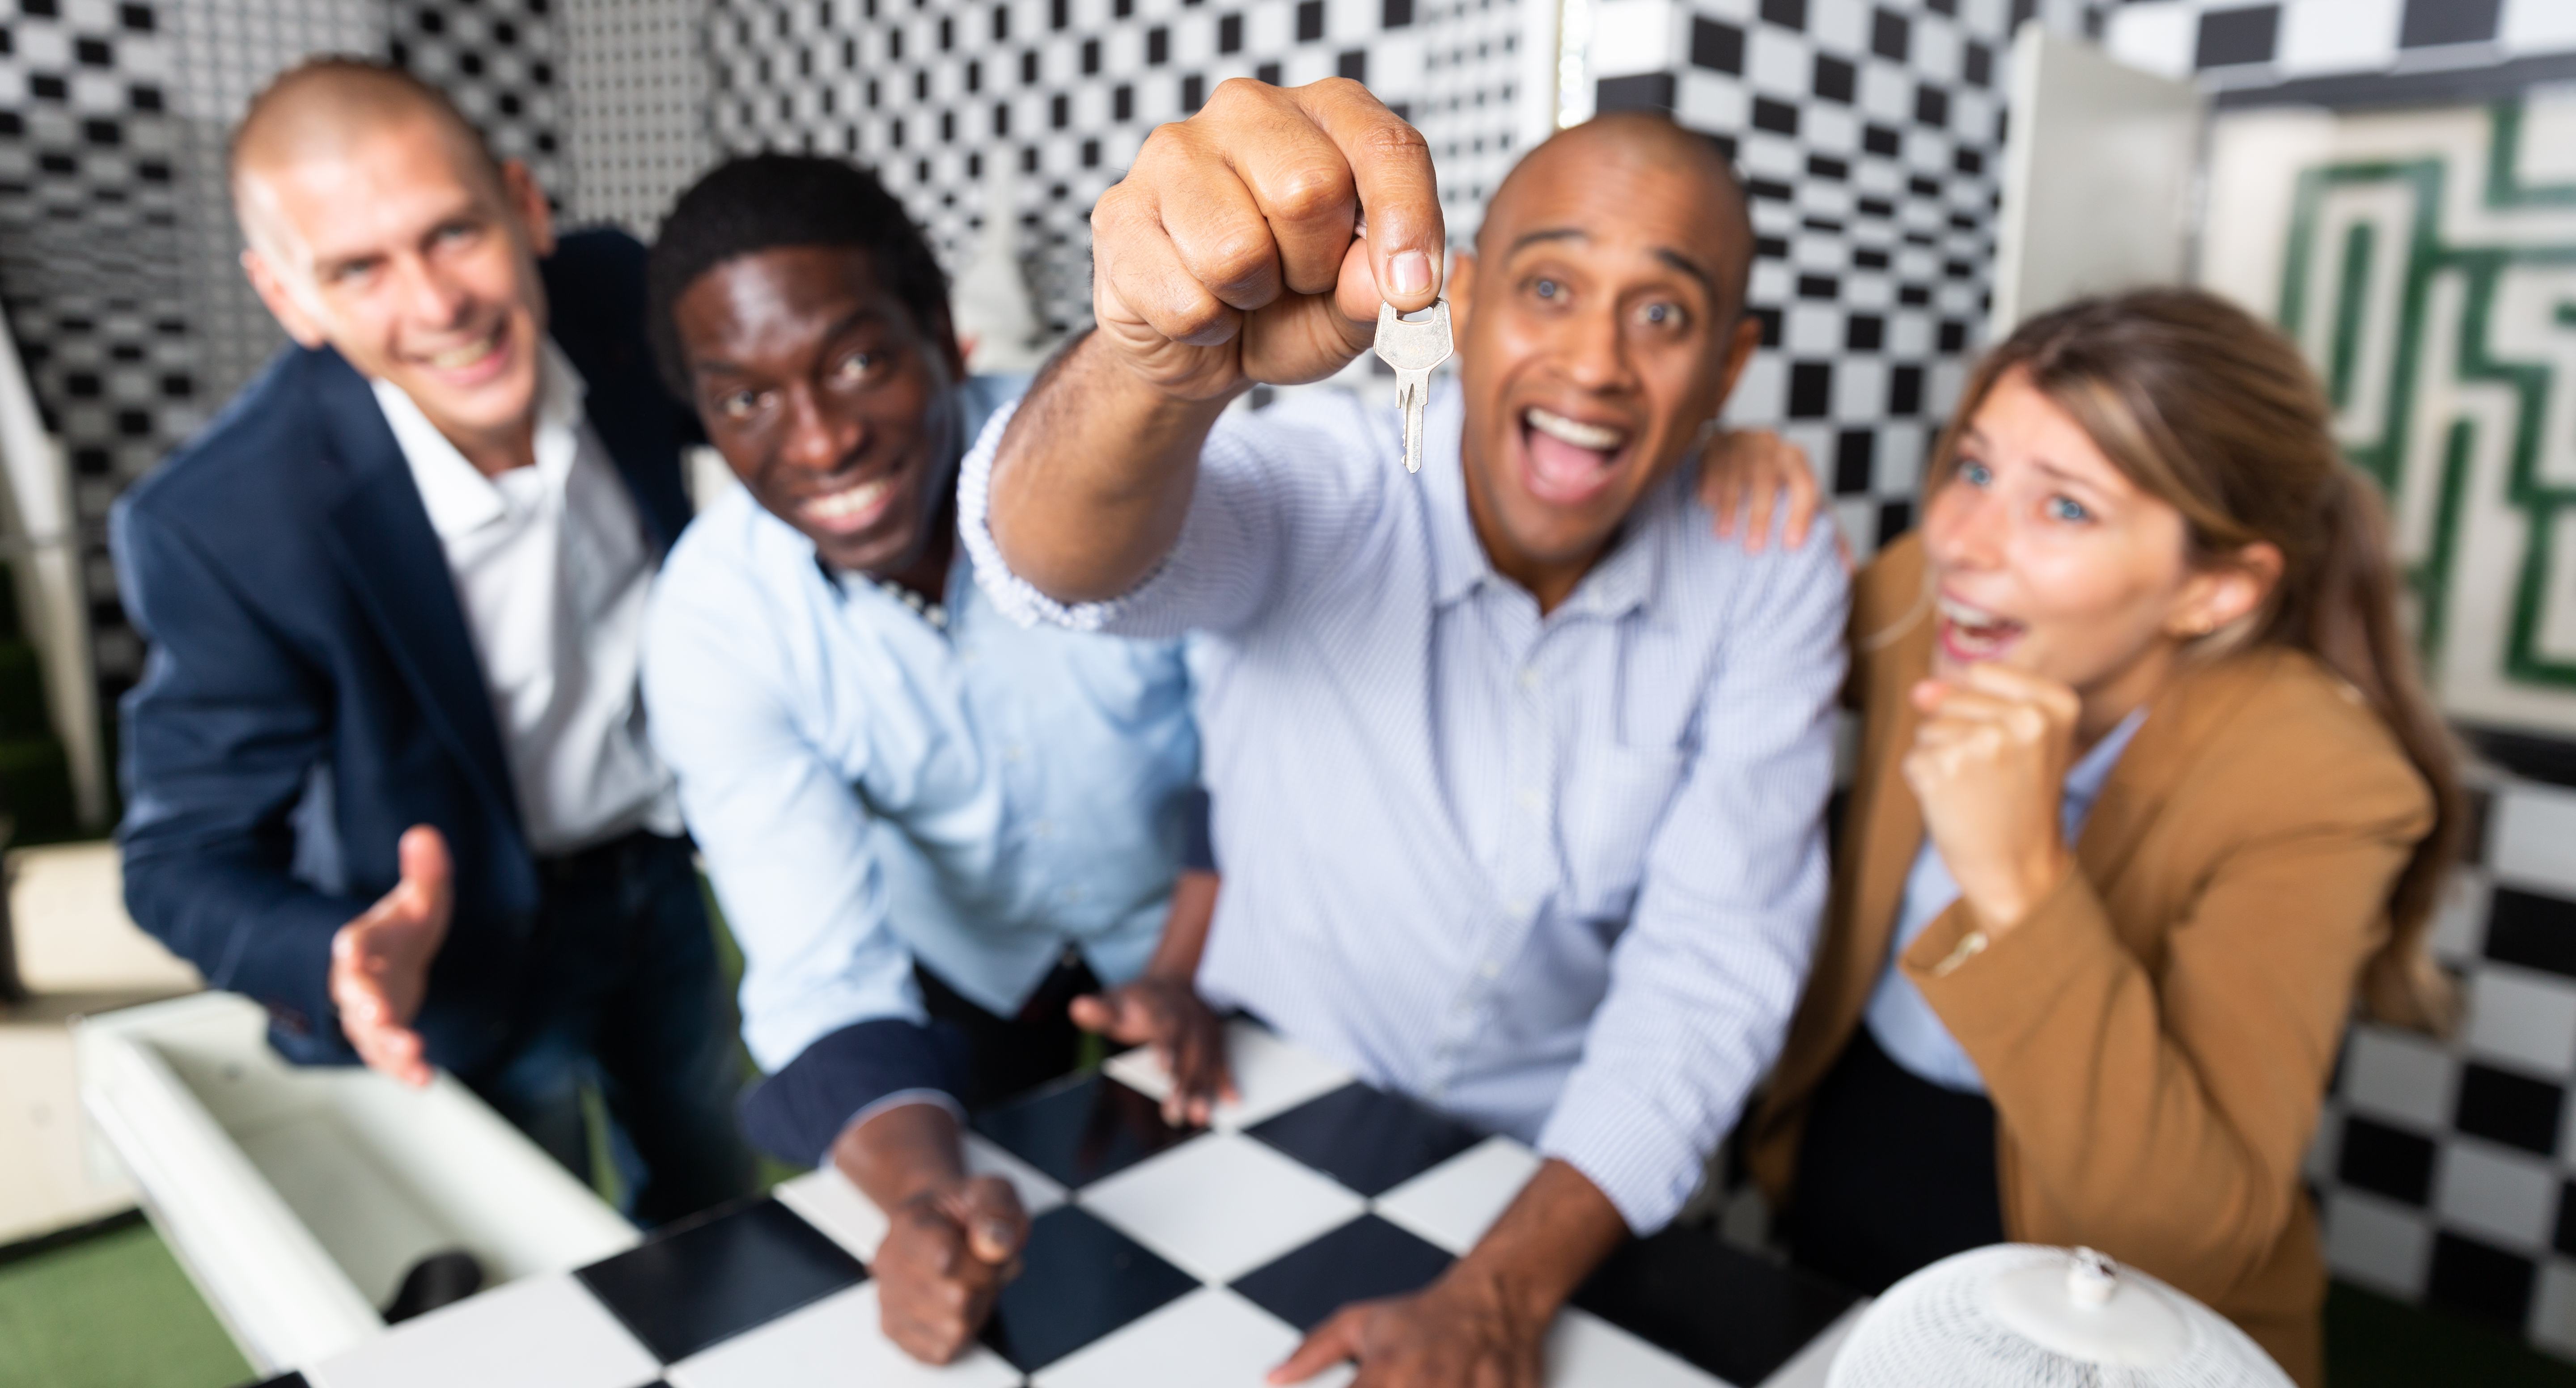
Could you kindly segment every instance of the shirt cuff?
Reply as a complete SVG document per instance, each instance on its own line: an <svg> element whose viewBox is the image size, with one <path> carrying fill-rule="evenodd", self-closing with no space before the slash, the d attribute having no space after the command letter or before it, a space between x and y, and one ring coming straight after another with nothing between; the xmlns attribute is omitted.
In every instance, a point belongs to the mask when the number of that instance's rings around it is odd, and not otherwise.
<svg viewBox="0 0 2576 1388"><path fill-rule="evenodd" d="M746 1094L740 1107L745 1132L754 1144L781 1160L805 1166L821 1166L837 1138L854 1120L930 1093L955 1111L954 1093L962 1087L967 1068L965 1038L951 1027L880 1018L857 1023L824 1036Z"/></svg>
<svg viewBox="0 0 2576 1388"><path fill-rule="evenodd" d="M1633 1234L1643 1237L1658 1231L1678 1214L1701 1181L1707 1158L1685 1132L1654 1114L1646 1103L1609 1085L1584 1082L1580 1073L1567 1086L1539 1136L1541 1155L1566 1161L1592 1182L1615 1206Z"/></svg>
<svg viewBox="0 0 2576 1388"><path fill-rule="evenodd" d="M970 555L977 583L1000 612L1024 627L1047 625L1082 632L1107 630L1123 613L1133 595L1100 601L1068 604L1056 600L1011 571L990 532L989 513L991 474L1001 441L1021 402L1015 400L997 409L960 465L958 530ZM1160 566L1137 587L1141 590L1162 572Z"/></svg>

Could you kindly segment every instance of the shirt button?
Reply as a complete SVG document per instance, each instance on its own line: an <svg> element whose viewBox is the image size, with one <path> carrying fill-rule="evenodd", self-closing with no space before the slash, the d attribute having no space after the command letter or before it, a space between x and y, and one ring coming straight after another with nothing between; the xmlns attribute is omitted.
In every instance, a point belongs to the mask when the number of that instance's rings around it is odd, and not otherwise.
<svg viewBox="0 0 2576 1388"><path fill-rule="evenodd" d="M1518 803L1525 809L1535 812L1544 808L1544 798L1539 790L1532 788L1525 788L1517 792Z"/></svg>
<svg viewBox="0 0 2576 1388"><path fill-rule="evenodd" d="M1050 836L1052 828L1050 820L1040 819L1033 822L1030 827L1030 834L1032 838L1045 838Z"/></svg>
<svg viewBox="0 0 2576 1388"><path fill-rule="evenodd" d="M1060 893L1061 899L1068 903L1076 903L1083 899L1084 889L1078 885L1064 887Z"/></svg>
<svg viewBox="0 0 2576 1388"><path fill-rule="evenodd" d="M1528 914L1532 904L1528 897L1515 897L1508 900L1505 904L1508 913L1515 916Z"/></svg>
<svg viewBox="0 0 2576 1388"><path fill-rule="evenodd" d="M1519 674L1519 682L1524 689L1535 689L1541 680L1538 670L1534 667L1523 667Z"/></svg>
<svg viewBox="0 0 2576 1388"><path fill-rule="evenodd" d="M1481 977L1489 981L1498 978L1502 970L1499 961L1488 959L1479 966L1479 973Z"/></svg>
<svg viewBox="0 0 2576 1388"><path fill-rule="evenodd" d="M1025 753L1022 745L1015 742L1004 745L1003 757L1006 764L1017 764L1025 760Z"/></svg>

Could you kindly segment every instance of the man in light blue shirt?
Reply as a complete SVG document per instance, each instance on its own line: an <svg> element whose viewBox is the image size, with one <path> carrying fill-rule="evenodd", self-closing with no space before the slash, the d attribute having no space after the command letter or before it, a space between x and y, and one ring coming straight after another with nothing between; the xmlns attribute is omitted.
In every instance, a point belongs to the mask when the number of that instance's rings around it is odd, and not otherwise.
<svg viewBox="0 0 2576 1388"><path fill-rule="evenodd" d="M675 546L654 593L643 676L651 729L745 957L744 1037L768 1077L745 1101L745 1127L756 1142L797 1163L834 1162L891 1217L875 1266L887 1333L915 1356L944 1363L967 1347L1026 1236L1026 1218L1007 1182L967 1178L959 1151L961 1110L1069 1070L1076 1037L1067 1004L1113 983L1092 1010L1112 1024L1138 1012L1159 1025L1110 1028L1126 1041L1216 1030L1181 973L1163 987L1147 974L1198 808L1198 745L1180 645L1026 629L1001 617L973 584L955 544L953 477L963 447L1019 382L965 377L937 265L901 208L869 174L834 160L766 155L721 166L680 199L652 255L655 348L743 485L707 507Z"/></svg>
<svg viewBox="0 0 2576 1388"><path fill-rule="evenodd" d="M1757 555L1714 538L1679 469L1759 339L1742 306L1752 242L1739 188L1706 141L1657 118L1618 116L1557 134L1512 170L1448 286L1461 371L1431 394L1416 476L1406 473L1395 413L1327 400L1228 416L1223 406L1255 382L1315 379L1367 348L1382 305L1420 310L1436 297L1443 224L1422 138L1351 82L1278 90L1229 81L1192 120L1158 130L1093 215L1098 330L1058 359L966 459L959 524L985 585L1010 609L1061 626L1147 636L1209 634L1200 709L1224 887L1197 981L1213 1001L1246 1005L1298 1041L1460 1115L1534 1141L1547 1161L1478 1243L1421 1293L1344 1309L1272 1374L1283 1383L1353 1358L1380 1388L1538 1383L1545 1326L1620 1239L1670 1221L1779 1048L1809 958L1825 880L1820 815L1830 779L1830 714L1843 669L1844 574L1827 535Z"/></svg>

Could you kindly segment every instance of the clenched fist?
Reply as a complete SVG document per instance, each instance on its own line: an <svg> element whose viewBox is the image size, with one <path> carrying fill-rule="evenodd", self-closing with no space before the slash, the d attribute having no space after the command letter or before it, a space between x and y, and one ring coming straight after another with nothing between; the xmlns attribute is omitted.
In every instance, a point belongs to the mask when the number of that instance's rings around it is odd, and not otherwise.
<svg viewBox="0 0 2576 1388"><path fill-rule="evenodd" d="M2079 696L2065 685L1998 664L1976 664L1957 682L1926 680L1915 685L1911 698L1926 716L1900 768L1922 807L1927 832L1991 940L2012 928L2071 872L2073 860L2059 821L2065 778L2072 763Z"/></svg>

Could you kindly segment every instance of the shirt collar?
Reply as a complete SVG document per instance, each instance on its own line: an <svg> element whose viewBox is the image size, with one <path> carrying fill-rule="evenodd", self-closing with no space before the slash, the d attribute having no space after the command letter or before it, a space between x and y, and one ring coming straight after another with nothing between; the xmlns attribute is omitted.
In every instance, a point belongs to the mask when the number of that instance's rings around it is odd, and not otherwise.
<svg viewBox="0 0 2576 1388"><path fill-rule="evenodd" d="M444 541L466 534L503 517L508 510L498 485L478 471L398 385L376 378L370 386L414 478L434 532ZM560 486L574 463L587 383L550 337L545 339L540 357L534 441L539 475L551 486Z"/></svg>
<svg viewBox="0 0 2576 1388"><path fill-rule="evenodd" d="M2142 705L2130 714L2076 763L2067 773L2064 789L2065 803L2078 815L2082 814L2099 796L2122 755L2144 721L2147 711Z"/></svg>
<svg viewBox="0 0 2576 1388"><path fill-rule="evenodd" d="M1475 529L1467 503L1463 473L1463 392L1453 376L1436 383L1424 424L1424 464L1419 480L1427 494L1435 608L1454 604L1489 580L1500 579ZM1648 492L1558 611L1616 619L1653 602L1662 565L1659 561L1661 529L1645 524L1647 512L1660 504L1657 492Z"/></svg>

